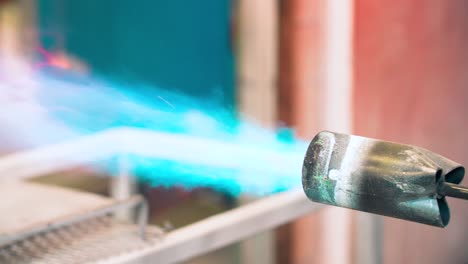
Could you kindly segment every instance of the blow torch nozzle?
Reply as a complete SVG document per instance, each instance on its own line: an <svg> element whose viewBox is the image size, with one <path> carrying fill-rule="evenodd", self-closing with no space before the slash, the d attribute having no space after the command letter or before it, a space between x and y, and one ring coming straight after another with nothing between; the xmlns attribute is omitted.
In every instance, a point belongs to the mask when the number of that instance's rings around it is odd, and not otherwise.
<svg viewBox="0 0 468 264"><path fill-rule="evenodd" d="M302 181L304 190L309 199L313 201L367 212L421 223L440 227L444 227L449 223L450 215L449 209L445 196L468 199L468 188L458 185L464 177L465 171L463 166L440 155L419 147L357 136L324 131L315 136L309 146L303 163Z"/></svg>

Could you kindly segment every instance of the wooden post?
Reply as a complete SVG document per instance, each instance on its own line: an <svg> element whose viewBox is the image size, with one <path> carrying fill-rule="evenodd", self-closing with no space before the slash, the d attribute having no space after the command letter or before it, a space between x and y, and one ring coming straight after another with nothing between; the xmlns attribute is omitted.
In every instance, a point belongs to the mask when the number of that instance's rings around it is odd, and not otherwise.
<svg viewBox="0 0 468 264"><path fill-rule="evenodd" d="M237 68L237 82L238 108L243 118L266 127L274 127L277 119L277 112L276 108L277 102L277 56L278 10L277 1L253 0L239 0L237 4L237 57L238 61ZM240 257L241 263L275 263L275 231L269 231L242 242L240 246ZM252 201L252 197L242 197L239 202L244 203Z"/></svg>
<svg viewBox="0 0 468 264"><path fill-rule="evenodd" d="M328 129L348 133L352 130L352 56L353 0L342 1L336 0L322 1L292 0L283 2L281 19L280 92L280 116L282 120L296 128L299 136L310 140L320 130ZM289 240L289 254L284 254L279 261L286 263L348 263L352 262L351 245L352 224L350 211L336 208L330 208L323 212L306 217L285 228L281 232L283 237ZM279 247L277 251L285 249Z"/></svg>

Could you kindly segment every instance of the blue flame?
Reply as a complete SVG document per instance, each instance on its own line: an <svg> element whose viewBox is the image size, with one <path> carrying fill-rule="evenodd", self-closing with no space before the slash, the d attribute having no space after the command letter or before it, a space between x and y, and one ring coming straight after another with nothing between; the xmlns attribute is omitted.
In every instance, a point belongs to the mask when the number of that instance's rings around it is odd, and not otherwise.
<svg viewBox="0 0 468 264"><path fill-rule="evenodd" d="M177 92L150 87L118 84L88 77L59 74L60 77L42 74L33 77L38 87L38 103L46 110L48 118L56 125L60 124L71 135L86 135L108 129L122 127L130 127L207 139L246 146L245 153L247 154L254 150L266 150L272 153L293 153L302 156L306 148L306 143L294 139L293 133L288 129L281 129L276 132L242 120L234 110L194 99ZM187 188L207 187L237 195L241 193L247 193L255 195L264 195L299 187L301 183L301 162L299 158L296 164L291 166L290 173L275 173L275 167L281 164L260 164L256 159L243 160L239 168L210 167L170 160L160 160L142 156L128 155L135 174L143 181L156 186L181 186ZM187 144L181 151L193 153L208 153L213 151L208 144L203 150ZM65 137L63 130L45 129L48 125L44 123L42 128L47 134L62 133L56 137ZM217 158L223 158L225 154L216 152Z"/></svg>

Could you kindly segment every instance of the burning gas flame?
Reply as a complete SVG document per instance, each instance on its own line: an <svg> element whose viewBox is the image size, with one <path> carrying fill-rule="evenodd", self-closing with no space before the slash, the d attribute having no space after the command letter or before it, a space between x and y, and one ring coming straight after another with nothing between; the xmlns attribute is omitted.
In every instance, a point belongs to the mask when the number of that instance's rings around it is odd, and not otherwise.
<svg viewBox="0 0 468 264"><path fill-rule="evenodd" d="M202 139L206 138L247 147L242 148L246 155L258 150L274 153L287 152L301 154L305 152L306 144L295 140L290 136L280 136L275 132L241 120L236 112L210 103L196 100L183 94L160 88L137 85L128 86L99 78L76 73L73 69L73 64L66 57L51 53L41 49L46 61L38 67L28 67L26 63L16 60L5 62L0 67L1 76L9 76L0 80L0 88L4 94L16 94L18 89L22 90L29 99L19 102L4 97L0 119L2 130L0 137L9 142L21 143L29 147L44 145L113 128L124 127L131 127ZM132 156L131 160L136 173L140 179L155 185L170 186L182 186L186 188L209 187L222 190L233 194L248 193L261 195L292 188L300 187L301 159L296 166L290 168L290 175L272 173L279 164L259 164L255 159L246 159L239 162L239 168L226 170L221 168L201 166L196 164L185 164L168 160L157 160L139 156ZM179 150L196 156L199 152L209 153L218 159L229 158L229 153L222 153L222 148L210 149L209 145L200 150L199 144L189 145ZM41 67L47 66L61 70L60 74L44 72ZM11 65L19 66L12 71ZM282 166L280 171L286 171Z"/></svg>

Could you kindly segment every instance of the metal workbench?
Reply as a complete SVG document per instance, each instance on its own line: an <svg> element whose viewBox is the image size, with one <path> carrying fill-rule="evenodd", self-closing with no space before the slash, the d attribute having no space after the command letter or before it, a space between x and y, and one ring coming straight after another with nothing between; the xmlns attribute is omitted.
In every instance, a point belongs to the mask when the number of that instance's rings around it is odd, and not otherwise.
<svg viewBox="0 0 468 264"><path fill-rule="evenodd" d="M39 216L30 222L14 227L4 224L0 238L3 233L3 245L0 250L0 256L15 257L26 262L40 263L67 260L76 262L129 263L173 263L189 259L244 239L261 232L278 226L320 209L322 206L308 201L301 190L295 190L270 196L218 215L213 216L179 229L166 232L155 226L146 227L145 238L141 237L142 223L121 222L111 216L122 204L130 206L138 204L132 197L107 198L76 191L26 182L30 178L122 155L131 154L170 159L187 159L193 157L181 157L179 152L169 150L161 145L170 142L176 150L178 145L183 146L192 139L188 136L182 137L136 129L123 128L103 132L65 143L52 145L6 156L0 159L0 185L10 190L30 189L28 199L15 199L19 205L5 204L6 198L2 200L2 205L8 212L8 217L27 217L31 212L11 209L32 206L25 200L37 199L46 207L61 209ZM298 164L302 163L302 156L265 153L257 158L261 162L269 163L280 160L285 164L284 168L290 168L291 163ZM224 160L207 159L199 155L196 163L233 168L237 166L236 159ZM205 139L197 142L202 145L211 144L235 155L241 153L235 144L225 144ZM4 192L8 199L13 199L20 194ZM117 174L129 175L124 171Z"/></svg>

